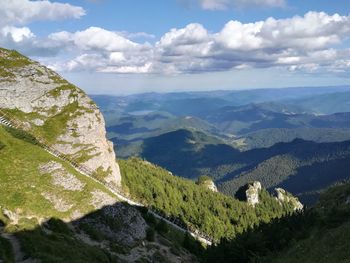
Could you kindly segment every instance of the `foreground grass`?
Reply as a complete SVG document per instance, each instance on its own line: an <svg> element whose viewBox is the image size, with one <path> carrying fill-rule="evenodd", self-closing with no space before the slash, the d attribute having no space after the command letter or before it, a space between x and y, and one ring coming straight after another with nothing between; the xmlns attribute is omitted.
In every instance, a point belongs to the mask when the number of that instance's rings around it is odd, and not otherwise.
<svg viewBox="0 0 350 263"><path fill-rule="evenodd" d="M54 217L59 218L69 218L74 211L78 211L83 214L93 211L94 207L90 204L92 197L91 192L96 189L106 192L105 188L75 171L74 169L64 162L52 156L41 148L27 141L15 137L0 125L0 140L2 147L0 147L0 206L17 213L20 217L27 218L34 217L38 219L42 219ZM73 191L65 190L62 186L53 185L51 176L48 174L41 174L39 170L40 165L46 164L51 161L54 161L62 164L66 171L73 175L85 185L82 191ZM68 211L64 212L57 211L50 202L45 199L42 194L46 192L57 195L72 206Z"/></svg>

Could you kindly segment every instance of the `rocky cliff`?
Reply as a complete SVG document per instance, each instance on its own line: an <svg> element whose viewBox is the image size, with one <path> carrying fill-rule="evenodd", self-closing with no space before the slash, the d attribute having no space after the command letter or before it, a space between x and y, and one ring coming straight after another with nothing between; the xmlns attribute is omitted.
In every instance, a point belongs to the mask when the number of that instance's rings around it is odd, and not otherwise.
<svg viewBox="0 0 350 263"><path fill-rule="evenodd" d="M21 55L15 51L0 49L0 108L10 119L19 121L23 127L38 138L42 142L49 145L63 154L93 171L96 177L103 180L110 185L119 186L121 178L119 168L116 162L112 143L106 139L105 123L102 115L95 103L81 90L68 82L51 70Z"/></svg>
<svg viewBox="0 0 350 263"><path fill-rule="evenodd" d="M262 190L266 190L262 188L262 184L258 181L254 181L252 182L247 184L243 186L238 190L236 194L236 198L242 201L246 201L249 205L254 206L260 203L260 195ZM298 199L298 198L293 196L293 195L281 188L275 188L274 197L275 195L275 200L281 205L286 204L290 206L295 211L301 210L303 209L303 205Z"/></svg>
<svg viewBox="0 0 350 263"><path fill-rule="evenodd" d="M218 190L213 180L208 176L200 176L197 181L197 184L208 189L209 190L214 192L218 192Z"/></svg>
<svg viewBox="0 0 350 263"><path fill-rule="evenodd" d="M302 210L303 208L303 204L295 197L294 196L283 189L281 188L275 188L276 199L282 204L283 202L290 203L293 207L294 211Z"/></svg>

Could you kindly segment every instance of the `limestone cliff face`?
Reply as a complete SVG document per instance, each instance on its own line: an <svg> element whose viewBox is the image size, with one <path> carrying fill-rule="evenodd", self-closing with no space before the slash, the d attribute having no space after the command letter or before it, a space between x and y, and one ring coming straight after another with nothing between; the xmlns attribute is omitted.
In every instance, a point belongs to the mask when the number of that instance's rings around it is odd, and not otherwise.
<svg viewBox="0 0 350 263"><path fill-rule="evenodd" d="M275 188L276 199L281 203L286 202L284 203L289 203L294 206L293 207L294 211L302 210L303 208L303 204L295 197L283 189L281 188Z"/></svg>
<svg viewBox="0 0 350 263"><path fill-rule="evenodd" d="M119 168L116 162L112 143L106 139L105 123L102 115L94 102L81 90L68 82L51 70L15 52L0 48L0 108L12 119L19 121L24 127L38 138L72 159L94 171L97 177L112 185L119 186L121 178Z"/></svg>
<svg viewBox="0 0 350 263"><path fill-rule="evenodd" d="M247 203L253 206L254 206L259 203L259 191L261 191L262 187L261 188L261 183L257 181L252 182L254 183L248 184L248 189L244 192L246 193L246 197Z"/></svg>

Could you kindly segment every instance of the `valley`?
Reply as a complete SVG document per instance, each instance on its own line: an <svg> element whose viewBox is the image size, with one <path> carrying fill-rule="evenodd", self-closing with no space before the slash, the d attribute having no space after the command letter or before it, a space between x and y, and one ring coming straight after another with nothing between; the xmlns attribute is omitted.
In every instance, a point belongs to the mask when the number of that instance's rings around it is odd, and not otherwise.
<svg viewBox="0 0 350 263"><path fill-rule="evenodd" d="M330 185L349 180L348 169L350 130L350 108L346 108L350 99L348 93L349 87L336 87L302 88L274 89L247 91L223 91L153 94L134 95L122 97L93 96L103 113L106 119L108 137L114 142L121 158L137 156L164 167L176 175L194 180L202 175L208 175L213 179L223 193L234 196L239 187L250 181L259 180L268 189L281 186L299 197L306 204L311 205L315 203L320 193ZM335 98L341 98L342 109L331 111L330 107L336 103ZM324 105L318 108L314 105Z"/></svg>

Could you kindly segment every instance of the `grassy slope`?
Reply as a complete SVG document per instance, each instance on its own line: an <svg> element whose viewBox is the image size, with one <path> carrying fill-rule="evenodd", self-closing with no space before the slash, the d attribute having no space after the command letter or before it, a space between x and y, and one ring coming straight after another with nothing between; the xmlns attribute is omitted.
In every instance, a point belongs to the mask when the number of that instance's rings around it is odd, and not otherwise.
<svg viewBox="0 0 350 263"><path fill-rule="evenodd" d="M12 211L18 210L22 217L34 215L39 218L47 218L51 217L64 218L69 217L72 211L77 210L84 214L94 210L90 203L92 196L91 191L97 189L106 192L106 189L80 174L67 164L52 156L39 147L19 139L14 138L0 125L0 141L4 146L0 151L0 205L5 208ZM65 169L81 181L86 184L82 191L70 191L66 190L62 187L56 186L51 183L51 176L47 174L40 175L39 170L40 165L48 163L53 160L62 164ZM68 212L58 212L40 193L47 192L58 195L68 202L74 206Z"/></svg>
<svg viewBox="0 0 350 263"><path fill-rule="evenodd" d="M313 226L311 227L310 234L307 238L292 244L283 251L277 254L274 258L274 262L280 263L284 262L289 263L306 262L333 263L350 262L350 253L349 249L350 239L350 205L349 201L350 195L350 182L330 189L325 193L321 197L320 203L310 211L316 212L316 219Z"/></svg>
<svg viewBox="0 0 350 263"><path fill-rule="evenodd" d="M94 211L94 207L90 204L92 197L91 191L98 189L111 195L106 189L93 181L78 173L67 164L52 156L39 147L12 136L4 127L0 125L0 222L5 223L5 231L14 233L21 241L22 248L26 255L40 259L44 262L65 262L69 260L76 262L111 262L108 254L98 248L86 244L76 238L73 233L61 220L70 218L72 212L76 210L84 214ZM51 176L47 174L40 174L38 166L49 162L54 161L62 164L64 168L86 185L82 191L69 191L59 186L51 184ZM57 195L74 206L66 212L60 212L55 209L52 204L41 195L42 191ZM0 258L8 262L13 262L11 247L7 240L1 238ZM4 209L16 212L19 217L18 224L14 225L3 213ZM38 220L47 220L51 218L57 218L50 223L46 223L52 232L48 235L40 226Z"/></svg>
<svg viewBox="0 0 350 263"><path fill-rule="evenodd" d="M84 231L93 240L98 243L111 239L100 233L99 229L100 225L88 225L76 220L67 224L63 222L70 217L72 211L79 210L88 221L98 217L102 225L106 221L109 227L116 227L118 232L122 226L119 221L108 218L100 211L90 205L92 197L91 191L98 189L111 195L106 189L88 178L79 174L67 164L52 156L39 147L31 143L31 138L19 139L17 133L14 137L14 132L0 125L0 234L4 225L4 232L13 233L21 243L22 251L26 256L48 262L120 262L110 251L120 254L129 253L129 248L114 242L110 243L109 250L87 244L76 237L76 232ZM68 191L51 183L51 176L47 174L40 174L38 167L51 161L61 163L67 171L86 184L83 191ZM167 246L176 251L181 256L189 254L182 247L184 238L184 234L170 228L165 232L157 229L157 225L150 225L155 228L155 232L164 236ZM58 195L74 206L68 212L59 212L40 194L45 191ZM0 261L14 262L11 244L5 239L0 236ZM16 225L4 215L4 209L16 212L19 216L19 221ZM149 244L140 255L144 257L152 245L157 247L161 244L156 234L157 239L155 243ZM156 257L151 253L147 257ZM70 228L75 225L75 232ZM157 257L164 257L161 252ZM39 224L38 219L45 221ZM188 242L196 244L192 239Z"/></svg>
<svg viewBox="0 0 350 263"><path fill-rule="evenodd" d="M222 263L237 262L295 263L304 262L341 263L350 262L350 252L349 248L350 236L350 183L346 183L332 188L322 195L319 203L314 207L299 213L263 224L252 229L240 235L233 239L222 242L217 246L210 247L207 251L206 262L218 262Z"/></svg>

